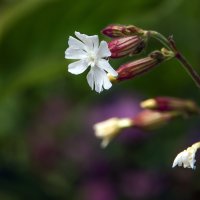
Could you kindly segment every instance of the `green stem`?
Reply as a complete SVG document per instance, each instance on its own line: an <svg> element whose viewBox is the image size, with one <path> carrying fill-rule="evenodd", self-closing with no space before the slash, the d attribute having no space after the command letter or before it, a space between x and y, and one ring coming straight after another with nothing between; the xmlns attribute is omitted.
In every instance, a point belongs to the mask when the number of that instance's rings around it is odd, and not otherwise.
<svg viewBox="0 0 200 200"><path fill-rule="evenodd" d="M175 57L182 65L194 81L199 88L200 88L200 77L198 73L194 70L192 66L181 53L177 48L175 42L172 37L173 36L169 37L168 42L175 55Z"/></svg>
<svg viewBox="0 0 200 200"><path fill-rule="evenodd" d="M200 77L198 73L196 72L192 66L181 53L177 48L172 36L170 36L168 40L166 37L159 33L155 31L148 31L149 35L154 38L160 42L169 50L173 51L174 55L174 56L182 65L188 73L199 88L200 88Z"/></svg>
<svg viewBox="0 0 200 200"><path fill-rule="evenodd" d="M150 36L154 38L163 44L167 49L171 49L170 45L169 47L169 42L166 37L159 33L155 31L148 31Z"/></svg>

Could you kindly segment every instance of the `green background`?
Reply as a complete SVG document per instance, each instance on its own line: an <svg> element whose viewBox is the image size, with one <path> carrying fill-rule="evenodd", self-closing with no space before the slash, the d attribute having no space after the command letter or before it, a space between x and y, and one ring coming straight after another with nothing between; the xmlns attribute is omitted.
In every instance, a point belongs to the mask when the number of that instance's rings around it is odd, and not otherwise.
<svg viewBox="0 0 200 200"><path fill-rule="evenodd" d="M68 37L76 31L90 35L98 34L101 39L108 40L99 33L106 26L110 24L133 24L146 29L156 30L167 36L173 35L178 47L200 74L200 11L200 0L148 0L117 1L111 0L82 1L62 0L0 0L0 199L4 200L33 199L62 199L99 200L102 194L109 194L113 197L102 196L102 200L123 199L197 199L200 194L199 174L199 161L197 155L197 167L195 171L179 168L171 169L172 162L177 153L193 143L199 140L199 127L198 117L177 120L164 127L149 134L147 138L126 145L117 140L112 142L107 149L101 150L99 146L100 141L94 137L92 125L96 120L102 120L116 114L112 109L113 103L123 113L123 103L115 104L124 101L124 95L128 98L129 104L132 98L134 107L138 107L139 101L157 96L172 96L192 99L199 103L200 91L177 61L171 60L161 65L144 76L115 85L111 89L100 94L90 90L86 80L86 73L76 76L67 72L67 66L70 61L64 59L64 51L66 50ZM131 186L131 180L126 183L130 186L125 191L122 186L123 174L132 171L134 182L136 178L146 181ZM145 53L163 47L152 39ZM109 170L91 171L103 163L107 163ZM127 60L126 59L111 61L114 69ZM104 110L110 109L109 113L98 114ZM84 164L90 160L96 164ZM87 160L83 155L87 151ZM138 195L137 190L143 191ZM84 149L80 148L83 142ZM182 189L187 186L187 190Z"/></svg>

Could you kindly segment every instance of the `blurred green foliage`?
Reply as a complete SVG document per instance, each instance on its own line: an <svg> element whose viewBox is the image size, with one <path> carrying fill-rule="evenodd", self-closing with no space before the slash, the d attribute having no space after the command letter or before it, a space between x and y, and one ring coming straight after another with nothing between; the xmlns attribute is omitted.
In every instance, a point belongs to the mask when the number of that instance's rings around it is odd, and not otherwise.
<svg viewBox="0 0 200 200"><path fill-rule="evenodd" d="M79 174L78 170L75 170L73 164L68 163L66 168L66 160L57 162L58 167L50 173L43 173L31 162L29 144L27 140L28 135L34 134L35 127L44 125L47 130L40 129L48 134L48 124L41 120L38 113L44 104L50 100L58 97L68 104L62 120L55 130L56 134L49 133L58 145L67 135L71 135L85 125L81 120L84 115L94 104L120 94L124 91L131 94L137 93L144 98L156 96L174 96L193 99L199 102L200 91L195 85L177 61L172 60L163 64L151 72L142 77L113 86L112 90L106 91L100 95L91 91L87 84L84 74L77 77L68 73L66 69L69 61L64 59L64 52L67 47L67 40L69 35L73 35L75 30L89 35L100 34L101 29L110 24L133 24L148 29L154 29L166 35L173 35L179 48L200 74L200 21L200 1L196 0L191 1L183 0L136 0L120 1L108 0L85 1L59 0L0 0L0 6L0 122L0 167L7 175L0 177L0 199L6 200L25 199L77 199L75 183ZM192 127L197 127L199 120L190 120L187 124L182 121L178 121L165 129L160 130L150 141L145 141L145 145L141 145L135 150L137 154L133 159L143 168L169 168L175 152L185 145L186 135ZM102 153L115 157L120 153L122 157L131 152L125 151L115 146ZM151 39L153 45L148 47L146 54L151 50L162 48L157 42ZM113 61L114 68L118 67L124 60ZM100 39L106 39L102 35ZM54 115L53 111L50 115Z"/></svg>

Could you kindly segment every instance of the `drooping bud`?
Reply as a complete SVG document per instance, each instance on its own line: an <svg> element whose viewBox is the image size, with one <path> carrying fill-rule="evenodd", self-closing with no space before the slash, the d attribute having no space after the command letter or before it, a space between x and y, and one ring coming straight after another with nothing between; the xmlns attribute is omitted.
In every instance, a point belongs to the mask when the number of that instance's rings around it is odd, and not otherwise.
<svg viewBox="0 0 200 200"><path fill-rule="evenodd" d="M96 137L103 139L101 145L103 148L107 146L112 139L118 134L119 134L122 129L130 127L134 124L133 123L132 119L126 118L111 118L107 120L96 124L94 126L95 133Z"/></svg>
<svg viewBox="0 0 200 200"><path fill-rule="evenodd" d="M132 25L127 26L125 25L110 25L108 26L102 30L102 33L107 36L111 38L117 38L121 37L137 35L141 35L145 32L144 30Z"/></svg>
<svg viewBox="0 0 200 200"><path fill-rule="evenodd" d="M142 129L149 130L156 128L158 128L163 125L164 125L172 119L176 118L177 117L181 115L179 114L181 113L172 111L170 112L160 112L149 110L145 110L141 112L137 115L137 116L133 118L134 126Z"/></svg>
<svg viewBox="0 0 200 200"><path fill-rule="evenodd" d="M181 111L187 114L196 114L200 113L200 109L196 103L194 101L170 97L155 97L157 98L149 99L144 101L140 104L142 108L147 109L151 109L159 111L173 111L171 110L177 111Z"/></svg>
<svg viewBox="0 0 200 200"><path fill-rule="evenodd" d="M119 58L125 56L137 54L141 52L145 47L146 45L146 40L141 37L136 35L134 36L129 36L115 39L110 42L108 42L108 46L111 52L111 58Z"/></svg>
<svg viewBox="0 0 200 200"><path fill-rule="evenodd" d="M133 78L137 76L141 75L155 67L167 58L161 53L163 52L160 51L154 51L148 56L144 58L137 60L124 64L117 69L117 71L118 75L117 80L120 81Z"/></svg>

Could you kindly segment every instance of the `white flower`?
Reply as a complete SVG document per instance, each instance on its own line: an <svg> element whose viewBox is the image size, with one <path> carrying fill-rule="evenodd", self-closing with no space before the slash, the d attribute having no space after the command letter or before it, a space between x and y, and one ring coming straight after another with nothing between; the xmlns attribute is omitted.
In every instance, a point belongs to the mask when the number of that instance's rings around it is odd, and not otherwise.
<svg viewBox="0 0 200 200"><path fill-rule="evenodd" d="M78 33L80 32L75 32L75 34L78 39L74 38L75 37L70 36L68 41L69 47L65 52L65 58L68 59L77 59L79 60L74 62L70 64L69 63L68 70L69 72L76 75L83 73L90 65L92 67L91 68L87 76L87 81L91 88L100 93L103 89L109 89L112 85L108 77L106 72L107 72L113 76L116 77L118 74L110 65L108 61L104 58L106 58L112 55L108 47L108 45L105 41L101 41L100 46L99 44L99 40L97 35L92 36L88 36L84 34Z"/></svg>
<svg viewBox="0 0 200 200"><path fill-rule="evenodd" d="M127 128L132 126L133 125L133 121L131 119L127 118L111 118L107 120L96 124L94 126L95 133L96 137L101 138L102 140L101 146L104 147L105 147L109 144L110 140L114 138L123 128Z"/></svg>
<svg viewBox="0 0 200 200"><path fill-rule="evenodd" d="M178 154L175 159L172 166L173 167L177 166L175 165L182 166L182 164L184 168L190 168L194 169L196 168L194 164L195 164L196 160L195 159L195 154L197 150L197 149L192 146L188 148L186 149L188 150L185 150Z"/></svg>

